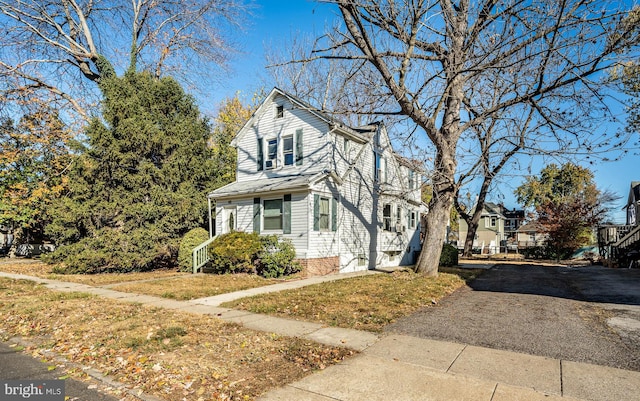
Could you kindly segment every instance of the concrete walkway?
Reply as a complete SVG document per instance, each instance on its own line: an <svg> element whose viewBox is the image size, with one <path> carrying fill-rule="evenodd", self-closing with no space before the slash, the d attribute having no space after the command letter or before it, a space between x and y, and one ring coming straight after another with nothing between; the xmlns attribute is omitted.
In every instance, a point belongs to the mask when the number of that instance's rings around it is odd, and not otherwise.
<svg viewBox="0 0 640 401"><path fill-rule="evenodd" d="M141 303L169 309L209 315L240 324L251 329L304 338L328 345L345 347L362 352L357 356L266 394L259 399L264 401L281 400L337 400L352 401L369 400L526 401L546 400L551 401L587 400L594 401L640 401L640 372L631 371L447 342L396 335L380 335L356 330L327 327L320 324L290 320L219 307L220 303L241 297L349 277L343 275L292 281L228 295L187 301L177 301L144 295L119 292L110 289L0 272L0 277L34 280L54 290L84 292L121 301Z"/></svg>

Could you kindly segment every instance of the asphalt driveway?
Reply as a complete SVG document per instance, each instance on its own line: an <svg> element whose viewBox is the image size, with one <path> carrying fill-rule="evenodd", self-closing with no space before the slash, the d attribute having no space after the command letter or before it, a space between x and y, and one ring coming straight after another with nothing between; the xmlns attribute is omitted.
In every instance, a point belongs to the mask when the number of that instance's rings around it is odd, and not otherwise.
<svg viewBox="0 0 640 401"><path fill-rule="evenodd" d="M432 338L567 360L640 371L640 269L610 269L597 266L577 268L502 264L490 269L468 286L457 291L435 306L426 308L387 327L387 331L425 338Z"/></svg>

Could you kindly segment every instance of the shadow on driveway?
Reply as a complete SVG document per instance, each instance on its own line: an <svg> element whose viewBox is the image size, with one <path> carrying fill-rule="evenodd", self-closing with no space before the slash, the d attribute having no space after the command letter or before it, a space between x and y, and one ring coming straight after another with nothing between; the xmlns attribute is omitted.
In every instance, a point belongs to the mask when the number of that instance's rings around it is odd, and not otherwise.
<svg viewBox="0 0 640 401"><path fill-rule="evenodd" d="M435 306L425 308L386 327L386 331L426 338L431 338L578 362L582 362L640 371L640 270L610 269L595 266L576 268L529 265L500 264L487 271L469 285L458 290Z"/></svg>
<svg viewBox="0 0 640 401"><path fill-rule="evenodd" d="M586 302L609 303L627 305L640 305L640 269L613 269L600 266L579 267L575 268L556 266L520 265L501 264L495 267L471 283L470 287L476 291L483 291L528 294L563 298Z"/></svg>

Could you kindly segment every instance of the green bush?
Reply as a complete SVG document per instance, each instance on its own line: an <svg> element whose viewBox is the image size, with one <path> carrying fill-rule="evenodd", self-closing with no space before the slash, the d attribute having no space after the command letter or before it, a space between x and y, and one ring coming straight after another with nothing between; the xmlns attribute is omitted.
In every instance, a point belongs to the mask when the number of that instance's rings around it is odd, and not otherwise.
<svg viewBox="0 0 640 401"><path fill-rule="evenodd" d="M452 267L458 265L458 250L455 246L448 244L444 244L440 258L440 263L439 261L440 266L447 267Z"/></svg>
<svg viewBox="0 0 640 401"><path fill-rule="evenodd" d="M193 265L193 257L192 252L195 247L201 244L209 239L209 233L204 229L200 227L197 227L186 233L180 243L178 254L178 265L180 270L186 272L192 271Z"/></svg>
<svg viewBox="0 0 640 401"><path fill-rule="evenodd" d="M294 273L300 270L301 266L294 260L296 255L294 246L289 240L280 238L276 235L260 236L255 233L234 232L221 235L215 239L210 248L211 266L217 273L251 273L260 275L267 278L273 278Z"/></svg>
<svg viewBox="0 0 640 401"><path fill-rule="evenodd" d="M112 230L103 230L95 237L87 237L66 246L58 248L53 252L42 256L42 260L48 263L55 264L54 272L61 274L89 274L100 273L144 271L174 266L178 248L177 240L170 239L161 233L155 233L143 229L139 229L128 233L123 233Z"/></svg>
<svg viewBox="0 0 640 401"><path fill-rule="evenodd" d="M260 236L256 233L232 232L227 234L223 234L219 236L214 240L209 249L211 266L217 273L256 273L256 264L257 256L262 247Z"/></svg>
<svg viewBox="0 0 640 401"><path fill-rule="evenodd" d="M296 254L295 249L291 241L285 238L280 238L276 235L270 235L261 237L262 248L258 256L257 273L266 278L273 278L292 274L301 270L300 264L294 261Z"/></svg>

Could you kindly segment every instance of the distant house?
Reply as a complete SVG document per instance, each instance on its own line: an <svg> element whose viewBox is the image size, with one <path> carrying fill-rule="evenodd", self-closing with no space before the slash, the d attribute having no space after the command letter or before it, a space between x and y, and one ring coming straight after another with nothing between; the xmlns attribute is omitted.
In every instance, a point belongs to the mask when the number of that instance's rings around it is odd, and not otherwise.
<svg viewBox="0 0 640 401"><path fill-rule="evenodd" d="M543 246L546 242L548 238L548 234L544 232L543 227L539 223L535 222L528 222L519 227L516 233L516 237L517 245L519 249Z"/></svg>
<svg viewBox="0 0 640 401"><path fill-rule="evenodd" d="M502 213L505 218L505 239L509 243L515 243L517 240L517 233L519 228L521 227L525 220L525 213L523 209L516 210L518 209L509 210L503 207L502 208Z"/></svg>
<svg viewBox="0 0 640 401"><path fill-rule="evenodd" d="M421 248L419 232L421 217L427 210L421 199L422 170L419 164L395 154L383 122L360 127L348 127L299 99L274 88L232 141L237 150L236 181L208 194L212 220L210 237L236 230L264 234L275 234L291 240L296 248L297 256L310 274L359 271L382 266L414 264Z"/></svg>
<svg viewBox="0 0 640 401"><path fill-rule="evenodd" d="M499 253L501 245L506 237L505 228L505 224L507 220L503 213L503 206L490 202L485 202L476 232L473 244L474 249L482 253ZM463 248L468 231L468 225L461 217L459 220L459 240L458 244L459 248Z"/></svg>

